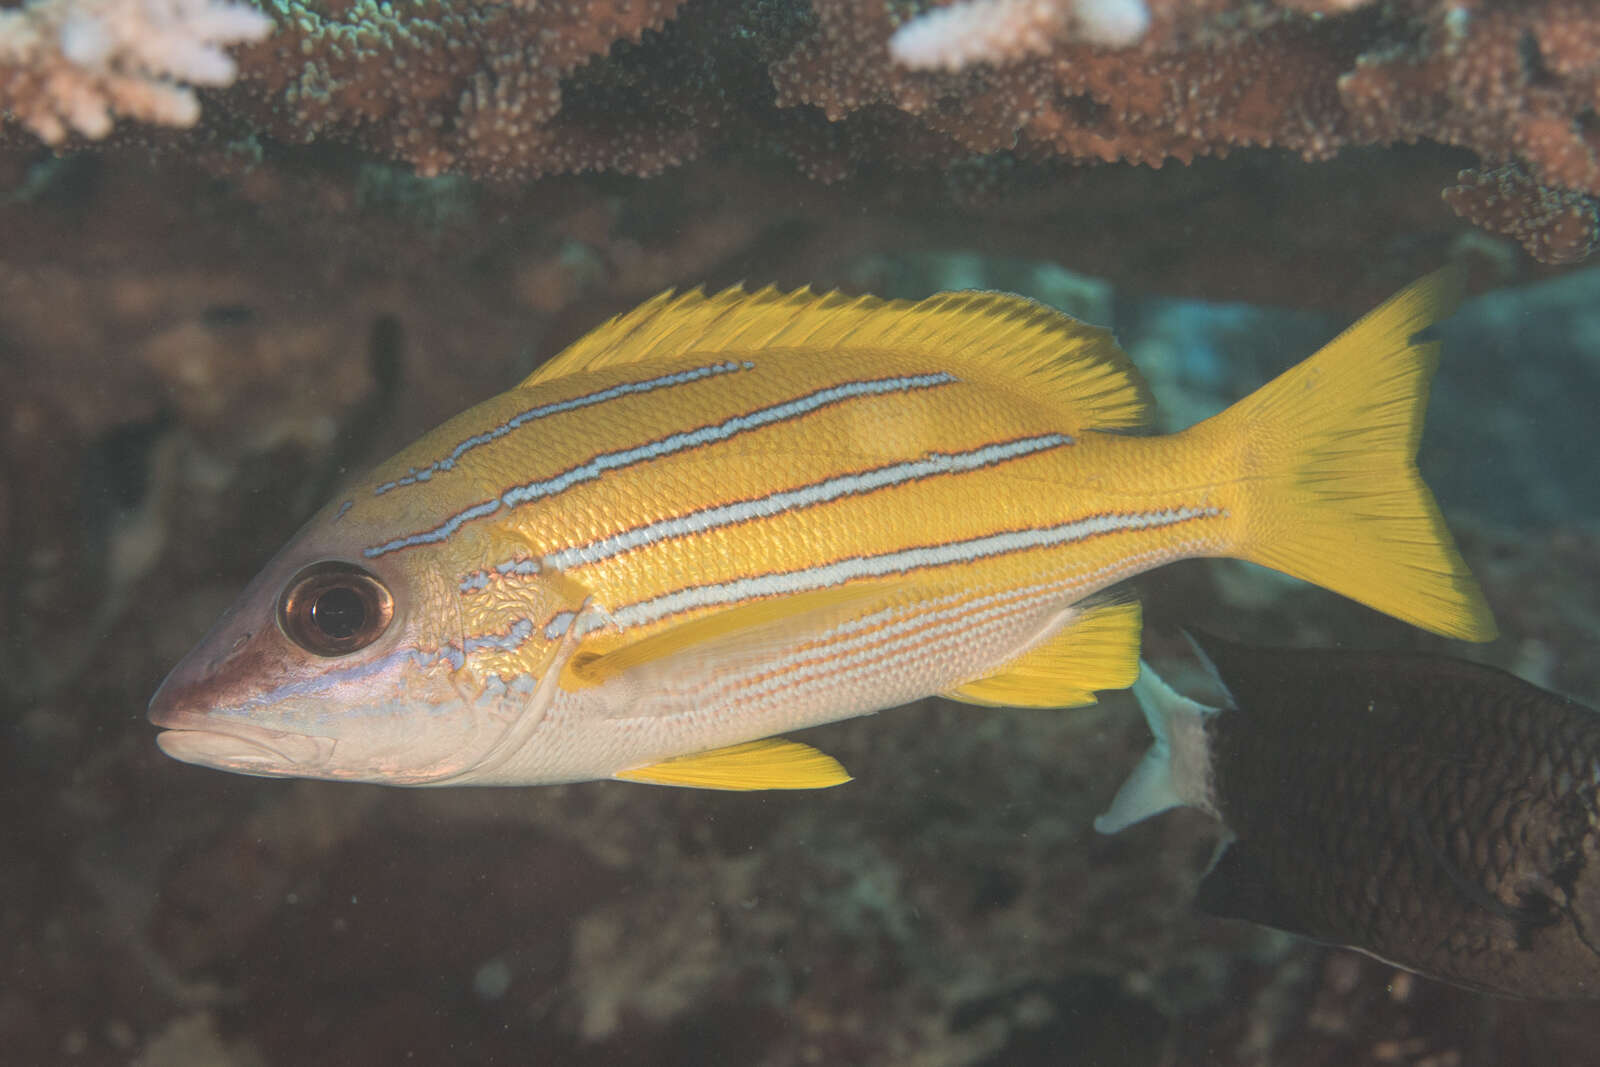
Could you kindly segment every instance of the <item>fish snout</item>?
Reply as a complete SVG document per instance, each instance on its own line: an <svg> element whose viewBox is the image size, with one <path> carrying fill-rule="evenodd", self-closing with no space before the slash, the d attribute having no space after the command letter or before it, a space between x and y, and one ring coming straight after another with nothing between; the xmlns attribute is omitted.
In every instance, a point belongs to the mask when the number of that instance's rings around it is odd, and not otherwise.
<svg viewBox="0 0 1600 1067"><path fill-rule="evenodd" d="M208 657L205 666L205 672L207 676L212 676L219 672L248 648L252 639L256 635L251 631L246 631L241 633L225 648Z"/></svg>
<svg viewBox="0 0 1600 1067"><path fill-rule="evenodd" d="M247 632L227 644L222 652L214 652L204 644L190 653L169 672L149 701L146 717L156 726L167 726L169 721L200 710L229 704L224 670L249 648L251 635Z"/></svg>
<svg viewBox="0 0 1600 1067"><path fill-rule="evenodd" d="M277 729L252 720L248 679L261 664L254 662L269 655L248 631L224 643L219 651L204 643L170 671L148 703L147 719L162 730L156 742L166 754L184 762L249 774L276 776L304 776L329 762L335 740Z"/></svg>

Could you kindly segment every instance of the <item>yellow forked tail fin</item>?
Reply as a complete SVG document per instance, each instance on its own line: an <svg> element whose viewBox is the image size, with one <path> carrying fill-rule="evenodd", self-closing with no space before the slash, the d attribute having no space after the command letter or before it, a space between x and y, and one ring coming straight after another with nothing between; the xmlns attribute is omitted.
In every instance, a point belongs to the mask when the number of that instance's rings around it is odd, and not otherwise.
<svg viewBox="0 0 1600 1067"><path fill-rule="evenodd" d="M1198 428L1221 449L1235 448L1243 479L1254 486L1236 555L1328 588L1418 626L1447 636L1482 641L1496 635L1491 612L1453 541L1435 501L1414 464L1432 375L1439 358L1438 342L1414 342L1413 335L1452 313L1463 295L1461 272L1447 268L1418 280L1376 308L1311 357Z"/></svg>

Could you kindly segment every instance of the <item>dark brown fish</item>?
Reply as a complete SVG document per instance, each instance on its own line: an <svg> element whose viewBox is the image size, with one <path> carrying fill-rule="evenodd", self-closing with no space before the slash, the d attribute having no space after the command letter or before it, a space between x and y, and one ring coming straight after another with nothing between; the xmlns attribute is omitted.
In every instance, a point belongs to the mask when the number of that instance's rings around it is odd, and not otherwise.
<svg viewBox="0 0 1600 1067"><path fill-rule="evenodd" d="M1600 998L1600 714L1493 668L1448 658L1410 654L1254 649L1201 634L1194 642L1226 691L1220 710L1183 697L1145 666L1134 691L1157 740L1095 827L1109 834L1176 805L1196 806L1222 821L1230 835L1198 889L1197 906L1212 915L1250 921L1363 952L1417 973L1480 991L1528 999Z"/></svg>

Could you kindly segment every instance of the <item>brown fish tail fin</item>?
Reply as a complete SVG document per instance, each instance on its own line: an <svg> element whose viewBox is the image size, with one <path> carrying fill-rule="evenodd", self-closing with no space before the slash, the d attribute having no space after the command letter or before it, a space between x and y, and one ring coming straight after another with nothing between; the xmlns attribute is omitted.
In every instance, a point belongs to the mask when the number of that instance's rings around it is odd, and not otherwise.
<svg viewBox="0 0 1600 1067"><path fill-rule="evenodd" d="M1456 546L1433 497L1414 465L1431 378L1439 357L1439 343L1413 340L1415 334L1452 313L1463 295L1460 271L1447 268L1418 280L1368 314L1312 356L1204 425L1236 444L1241 479L1255 484L1247 515L1241 515L1239 556L1325 587L1411 623L1447 636L1482 641L1496 635L1491 612Z"/></svg>

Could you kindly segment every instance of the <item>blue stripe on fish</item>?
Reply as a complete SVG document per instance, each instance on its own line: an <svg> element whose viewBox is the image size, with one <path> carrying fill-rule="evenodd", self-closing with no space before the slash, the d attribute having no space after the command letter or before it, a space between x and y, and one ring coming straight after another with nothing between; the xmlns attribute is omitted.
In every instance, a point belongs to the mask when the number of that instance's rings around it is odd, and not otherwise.
<svg viewBox="0 0 1600 1067"><path fill-rule="evenodd" d="M468 437L455 446L446 457L422 468L411 468L406 475L375 487L374 496L380 496L400 487L429 481L438 472L451 470L468 451L503 437L531 421L591 406L624 396L646 393L659 389L685 384L736 371L753 369L753 362L725 362L672 373L634 382L628 382L570 399L536 406L517 413L491 429Z"/></svg>
<svg viewBox="0 0 1600 1067"><path fill-rule="evenodd" d="M501 562L492 567L493 575L535 575L547 568L558 570L594 563L664 540L696 534L876 490L912 483L931 476L968 472L1076 443L1069 434L1051 433L991 444L956 453L930 453L919 459L857 471L762 496L720 505L628 529L589 544L556 550L538 560L524 558ZM482 569L464 577L458 587L465 594L487 589L492 573Z"/></svg>
<svg viewBox="0 0 1600 1067"><path fill-rule="evenodd" d="M523 557L504 561L497 564L491 570L479 570L468 575L459 582L459 591L464 594L468 594L486 589L491 581L492 574L503 576L514 574L521 576L540 574L545 568L542 560Z"/></svg>
<svg viewBox="0 0 1600 1067"><path fill-rule="evenodd" d="M846 497L916 482L934 476L980 470L1010 460L1073 444L1073 438L1065 434L1051 433L987 445L962 452L925 454L922 458L849 473L761 496L711 507L635 527L591 543L553 551L543 558L542 565L559 570L596 562L664 540L707 532L718 528L831 502ZM502 574L515 572L516 563L509 568L495 568Z"/></svg>
<svg viewBox="0 0 1600 1067"><path fill-rule="evenodd" d="M463 642L463 650L467 655L489 649L508 652L515 651L528 640L533 631L533 621L528 618L520 618L512 625L506 634L491 634L468 637Z"/></svg>
<svg viewBox="0 0 1600 1067"><path fill-rule="evenodd" d="M956 541L912 547L876 555L847 557L816 566L687 587L613 610L612 621L623 627L650 624L674 615L706 607L728 605L764 597L792 594L832 587L852 580L884 577L932 567L959 564L1001 554L1058 546L1112 533L1178 525L1184 522L1226 516L1225 509L1210 506L1173 508L1150 512L1101 514L1044 527L1028 527Z"/></svg>
<svg viewBox="0 0 1600 1067"><path fill-rule="evenodd" d="M570 611L563 611L556 614L545 627L544 634L547 640L555 640L564 637L577 617L577 613Z"/></svg>
<svg viewBox="0 0 1600 1067"><path fill-rule="evenodd" d="M373 661L332 669L321 674L287 683L253 697L236 708L217 708L219 714L239 714L251 708L291 698L315 696L340 686L380 676L387 670L408 664L424 670L446 662L456 671L463 668L469 656L484 651L516 652L534 634L534 621L525 617L514 621L505 633L491 633L466 637L459 645L452 642L430 652L413 645L402 646Z"/></svg>
<svg viewBox="0 0 1600 1067"><path fill-rule="evenodd" d="M497 498L481 502L455 514L436 527L362 550L365 557L374 558L395 551L448 540L465 524L496 512L501 507L514 507L559 494L573 486L634 465L731 438L750 431L795 419L847 400L936 387L959 381L946 371L845 382L789 400L688 431L681 431L634 447L596 455L588 461L552 477L510 489Z"/></svg>

